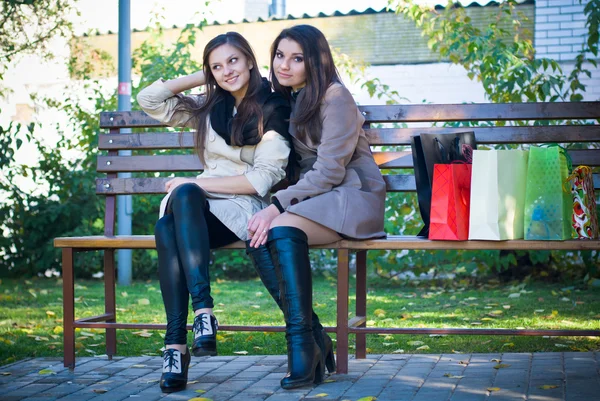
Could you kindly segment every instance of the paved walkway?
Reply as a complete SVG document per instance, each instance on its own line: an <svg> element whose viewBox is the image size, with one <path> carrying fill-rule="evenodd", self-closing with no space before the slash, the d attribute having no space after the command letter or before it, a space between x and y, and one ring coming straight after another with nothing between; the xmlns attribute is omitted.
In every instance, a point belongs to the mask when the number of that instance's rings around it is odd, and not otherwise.
<svg viewBox="0 0 600 401"><path fill-rule="evenodd" d="M348 375L331 375L319 386L287 391L280 388L279 381L286 371L285 356L256 356L193 358L189 373L189 384L185 391L168 395L161 393L158 384L162 362L161 357L141 357L115 358L111 361L100 358L77 358L77 366L74 372L64 369L60 360L55 358L40 358L25 360L0 368L0 400L7 401L19 400L36 401L71 400L75 401L96 400L189 400L196 397L218 401L253 401L257 400L280 401L309 400L446 401L475 401L479 400L502 401L515 400L558 401L600 401L600 353L554 353L520 354L507 354L399 355L372 355L363 360L351 359Z"/></svg>

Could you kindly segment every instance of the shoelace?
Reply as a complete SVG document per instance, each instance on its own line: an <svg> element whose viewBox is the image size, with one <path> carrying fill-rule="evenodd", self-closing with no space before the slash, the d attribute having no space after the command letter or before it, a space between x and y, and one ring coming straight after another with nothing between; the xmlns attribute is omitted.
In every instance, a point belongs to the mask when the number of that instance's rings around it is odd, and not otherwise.
<svg viewBox="0 0 600 401"><path fill-rule="evenodd" d="M200 319L195 319L194 326L194 330L202 335L203 335L204 331L210 324L210 315L206 314L200 315Z"/></svg>
<svg viewBox="0 0 600 401"><path fill-rule="evenodd" d="M174 369L178 370L179 368L177 365L178 361L175 355L176 350L172 349L167 349L165 353L164 354L164 359L163 370L166 370L171 371Z"/></svg>

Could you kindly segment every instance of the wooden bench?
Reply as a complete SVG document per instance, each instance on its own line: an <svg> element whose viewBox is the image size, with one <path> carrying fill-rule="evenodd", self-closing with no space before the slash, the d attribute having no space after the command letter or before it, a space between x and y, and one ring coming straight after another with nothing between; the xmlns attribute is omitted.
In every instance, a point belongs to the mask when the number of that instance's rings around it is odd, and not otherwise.
<svg viewBox="0 0 600 401"><path fill-rule="evenodd" d="M117 249L155 249L154 235L114 236L116 195L125 194L139 195L163 193L167 178L154 178L155 172L194 172L203 169L195 154L179 155L136 155L135 151L193 148L192 133L184 133L181 143L178 134L163 132L120 134L119 128L155 128L164 126L140 111L100 113L100 127L110 132L99 136L99 149L107 154L98 156L97 171L105 176L97 179L97 193L106 197L104 236L63 238L54 239L55 247L62 248L64 316L64 365L71 368L75 366L75 328L106 328L106 352L109 357L116 354L116 329L166 329L164 324L118 323L116 314L114 256ZM600 102L554 103L360 106L366 118L365 130L372 146L410 146L410 136L421 133L445 133L474 131L479 144L600 143ZM337 327L327 327L337 338L337 364L339 373L348 373L348 335L356 335L356 358L366 358L366 334L376 333L397 334L426 334L560 336L599 336L600 330L529 330L450 328L384 328L366 327L367 251L372 250L440 250L459 249L482 250L600 250L600 241L573 240L563 241L434 241L390 233L386 239L359 241L344 240L318 248L337 249ZM102 315L75 320L74 307L74 252L104 250L105 311ZM375 158L381 169L389 170L412 169L411 151L374 151ZM402 172L384 176L388 192L415 192L414 176ZM600 166L600 149L589 149L570 150L574 165ZM356 315L348 321L349 303L349 263L352 253L356 253ZM285 327L223 325L220 330L237 331L283 332ZM472 122L477 121L492 122L480 127L456 128L441 126L444 122ZM370 128L377 123L429 123L426 127ZM117 178L117 172L149 173L147 178ZM118 156L118 150L133 150L133 156ZM529 121L512 125L494 124L500 121ZM561 120L561 125L544 125L546 120ZM587 120L591 125L576 125L573 120ZM226 248L244 248L243 242L239 242ZM596 189L600 187L600 176L595 174Z"/></svg>

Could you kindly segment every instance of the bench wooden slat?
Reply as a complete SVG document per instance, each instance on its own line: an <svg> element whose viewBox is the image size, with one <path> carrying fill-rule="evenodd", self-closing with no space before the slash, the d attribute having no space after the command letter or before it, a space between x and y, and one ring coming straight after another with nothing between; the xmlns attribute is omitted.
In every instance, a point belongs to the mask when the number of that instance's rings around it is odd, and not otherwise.
<svg viewBox="0 0 600 401"><path fill-rule="evenodd" d="M600 142L600 125L574 125L570 126L534 126L474 127L460 127L456 128L448 127L392 128L374 128L364 130L371 145L381 146L386 145L392 146L405 145L410 145L410 137L421 133L444 134L469 131L473 131L479 144L539 143L561 143L567 135L570 142ZM127 134L99 134L99 150L142 150L165 149L190 149L194 147L193 137L196 132L186 132L135 133Z"/></svg>
<svg viewBox="0 0 600 401"><path fill-rule="evenodd" d="M371 145L386 146L410 145L410 137L416 135L424 133L439 134L474 131L478 144L518 144L555 143L562 143L568 136L568 142L600 142L600 125L573 125L571 126L516 126L493 127L460 127L456 128L448 127L382 128L375 128L364 130Z"/></svg>
<svg viewBox="0 0 600 401"><path fill-rule="evenodd" d="M167 177L149 177L145 178L100 178L96 179L96 193L104 195L146 194L160 194L165 193L164 188L167 181L171 179ZM384 175L383 177L386 183L388 192L398 192L400 191L413 192L417 189L413 175Z"/></svg>
<svg viewBox="0 0 600 401"><path fill-rule="evenodd" d="M75 248L80 250L115 249L156 249L156 244L154 235L118 235L116 236L97 236L75 237L60 237L54 239L54 247L59 248ZM245 243L241 240L219 249L245 249ZM335 243L311 246L311 248L320 249L338 249L338 242Z"/></svg>
<svg viewBox="0 0 600 401"><path fill-rule="evenodd" d="M153 132L141 133L119 134L103 134L99 135L99 142L98 147L102 150L141 150L164 149L190 149L194 147L193 137L195 132L189 131L184 132Z"/></svg>
<svg viewBox="0 0 600 401"><path fill-rule="evenodd" d="M368 123L393 121L412 122L418 122L475 121L539 120L564 119L587 119L594 120L600 118L600 102L557 103L518 103L496 104L435 104L358 106ZM113 128L164 127L165 124L158 122L141 111L133 111L131 112L106 112L100 113L100 128Z"/></svg>
<svg viewBox="0 0 600 401"><path fill-rule="evenodd" d="M98 156L97 161L97 172L191 172L203 170L203 166L198 157L194 154L189 154L185 155L154 155L132 156Z"/></svg>
<svg viewBox="0 0 600 401"><path fill-rule="evenodd" d="M340 247L356 250L448 250L457 249L480 250L590 250L600 249L600 240L535 241L518 240L504 241L433 241L412 236L388 235L387 239L379 239L359 241L343 240L335 243L315 246L311 248L320 249L336 249ZM155 239L153 235L135 235L133 236L118 236L110 237L100 236L55 238L54 246L58 248L103 249L156 249ZM239 241L222 248L225 249L245 249L245 242Z"/></svg>
<svg viewBox="0 0 600 401"><path fill-rule="evenodd" d="M200 172L204 167L196 155L161 155L149 156L145 155L143 156L98 156L97 161L97 171L106 173L111 172ZM373 156L380 169L413 169L413 160L411 152L387 152L373 152ZM583 150L573 150L569 151L574 165L586 165L594 167L600 166L600 152L593 149L585 149Z"/></svg>
<svg viewBox="0 0 600 401"><path fill-rule="evenodd" d="M388 235L386 239L379 239L359 241L341 240L341 247L356 250L447 250L455 249L476 250L596 250L600 249L600 240L576 240L554 241L515 240L505 241L481 241L477 240L461 241L433 241L423 238L419 238L414 236Z"/></svg>
<svg viewBox="0 0 600 401"><path fill-rule="evenodd" d="M441 122L464 121L499 121L520 120L585 119L594 120L600 118L600 102L582 102L578 103L517 103L495 104L426 104L412 105L358 106L368 123L379 122L388 122L401 121L406 123L411 122Z"/></svg>

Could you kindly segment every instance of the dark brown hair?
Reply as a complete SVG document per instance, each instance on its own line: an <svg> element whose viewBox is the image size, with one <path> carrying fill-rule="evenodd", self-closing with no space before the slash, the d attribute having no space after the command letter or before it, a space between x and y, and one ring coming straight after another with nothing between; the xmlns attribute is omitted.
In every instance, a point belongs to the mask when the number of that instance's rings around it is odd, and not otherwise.
<svg viewBox="0 0 600 401"><path fill-rule="evenodd" d="M203 58L203 67L206 83L206 91L203 96L196 98L182 96L176 110L187 112L196 123L197 131L194 140L196 150L201 161L204 162L205 139L209 128L206 119L217 102L223 101L227 92L218 85L209 65L209 56L214 50L223 45L228 44L234 47L242 53L253 66L250 72L250 77L247 91L242 101L237 109L237 113L233 120L231 136L231 144L238 146L242 145L244 125L252 118L256 118L258 122L258 133L261 138L263 134L263 115L261 106L256 102L262 87L262 80L254 53L251 46L243 36L236 32L229 32L219 35L209 41L204 49Z"/></svg>
<svg viewBox="0 0 600 401"><path fill-rule="evenodd" d="M301 103L296 104L295 117L291 120L297 125L299 134L303 137L307 136L314 142L319 142L321 135L322 124L320 112L321 103L329 86L333 83L342 83L339 74L335 66L329 44L321 31L310 25L297 25L290 28L284 29L274 41L271 48L271 69L270 76L274 89L289 97L292 89L288 87L283 87L278 81L273 68L273 63L279 43L283 39L289 39L299 43L303 53L306 78L306 85L303 90L305 92Z"/></svg>

